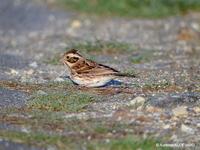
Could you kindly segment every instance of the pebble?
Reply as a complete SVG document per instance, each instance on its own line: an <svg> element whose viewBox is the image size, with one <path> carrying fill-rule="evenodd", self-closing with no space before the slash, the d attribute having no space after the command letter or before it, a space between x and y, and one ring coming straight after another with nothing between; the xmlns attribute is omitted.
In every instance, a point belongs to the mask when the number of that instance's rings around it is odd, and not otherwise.
<svg viewBox="0 0 200 150"><path fill-rule="evenodd" d="M52 146L48 146L47 149L48 150L56 150L57 148Z"/></svg>
<svg viewBox="0 0 200 150"><path fill-rule="evenodd" d="M188 114L187 107L185 106L181 106L174 108L172 111L174 115L174 116L179 117L187 116Z"/></svg>
<svg viewBox="0 0 200 150"><path fill-rule="evenodd" d="M147 106L146 109L147 112L155 113L158 112L162 112L162 109L161 109L157 107L149 106Z"/></svg>
<svg viewBox="0 0 200 150"><path fill-rule="evenodd" d="M38 95L47 95L47 93L41 90L39 90L35 93Z"/></svg>
<svg viewBox="0 0 200 150"><path fill-rule="evenodd" d="M194 107L193 109L195 113L200 113L200 107Z"/></svg>
<svg viewBox="0 0 200 150"><path fill-rule="evenodd" d="M19 81L23 83L30 83L35 82L35 80L29 77L25 76L21 76Z"/></svg>
<svg viewBox="0 0 200 150"><path fill-rule="evenodd" d="M137 97L130 101L129 106L137 106L135 107L143 106L145 102L145 98L140 96Z"/></svg>
<svg viewBox="0 0 200 150"><path fill-rule="evenodd" d="M200 29L200 27L198 23L193 22L191 25L193 29L197 30L198 32Z"/></svg>
<svg viewBox="0 0 200 150"><path fill-rule="evenodd" d="M23 127L22 126L21 131L25 133L30 133L31 132L30 129L26 128L27 127Z"/></svg>
<svg viewBox="0 0 200 150"><path fill-rule="evenodd" d="M193 129L190 127L186 125L182 124L181 127L181 131L189 134L194 134L194 129Z"/></svg>
<svg viewBox="0 0 200 150"><path fill-rule="evenodd" d="M18 71L14 69L10 69L10 74L14 75L18 75L20 73Z"/></svg>
<svg viewBox="0 0 200 150"><path fill-rule="evenodd" d="M37 62L33 61L35 62L30 63L29 66L35 68L39 67L38 66Z"/></svg>
<svg viewBox="0 0 200 150"><path fill-rule="evenodd" d="M106 139L105 142L108 143L110 142L110 139Z"/></svg>
<svg viewBox="0 0 200 150"><path fill-rule="evenodd" d="M82 25L80 21L78 20L73 20L71 24L71 27L74 28L80 28Z"/></svg>
<svg viewBox="0 0 200 150"><path fill-rule="evenodd" d="M28 75L32 75L34 72L34 70L32 69L30 69L26 71L23 72Z"/></svg>
<svg viewBox="0 0 200 150"><path fill-rule="evenodd" d="M174 116L170 119L173 121L178 121L180 119L178 118L175 116Z"/></svg>
<svg viewBox="0 0 200 150"><path fill-rule="evenodd" d="M62 78L58 77L53 80L56 82L62 82L66 81Z"/></svg>
<svg viewBox="0 0 200 150"><path fill-rule="evenodd" d="M169 129L171 127L168 123L167 125L165 125L164 124L163 129Z"/></svg>

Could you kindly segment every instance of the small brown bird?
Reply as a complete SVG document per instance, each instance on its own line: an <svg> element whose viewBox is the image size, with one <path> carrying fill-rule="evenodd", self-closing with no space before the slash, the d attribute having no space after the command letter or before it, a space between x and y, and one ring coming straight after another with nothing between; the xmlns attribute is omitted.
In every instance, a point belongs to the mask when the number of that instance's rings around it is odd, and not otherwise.
<svg viewBox="0 0 200 150"><path fill-rule="evenodd" d="M71 51L65 52L61 59L64 64L67 68L69 74L69 78L75 83L82 86L89 87L98 87L103 86L110 81L120 76L123 77L135 77L134 75L124 74L126 73L121 73L118 71L110 67L100 64L88 59L86 59L77 51L79 50L72 49Z"/></svg>

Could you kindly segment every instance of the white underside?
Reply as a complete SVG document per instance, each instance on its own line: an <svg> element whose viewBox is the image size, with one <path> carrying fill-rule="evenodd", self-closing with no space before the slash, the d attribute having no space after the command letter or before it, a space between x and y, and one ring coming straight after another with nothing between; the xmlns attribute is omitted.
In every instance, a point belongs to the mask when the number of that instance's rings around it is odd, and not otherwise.
<svg viewBox="0 0 200 150"><path fill-rule="evenodd" d="M71 74L70 69L66 64L67 70L68 73L67 73L72 81L79 85L87 87L98 87L103 86L110 81L115 78L115 77L111 75L105 76L99 77L101 76L97 77L93 77L89 78L83 80L83 78L75 77L72 75Z"/></svg>
<svg viewBox="0 0 200 150"><path fill-rule="evenodd" d="M115 78L112 76L102 76L104 77L99 77L91 78L88 80L84 80L81 78L75 77L77 78L71 78L73 82L74 82L82 86L91 87L98 87L103 86L107 83L113 79Z"/></svg>

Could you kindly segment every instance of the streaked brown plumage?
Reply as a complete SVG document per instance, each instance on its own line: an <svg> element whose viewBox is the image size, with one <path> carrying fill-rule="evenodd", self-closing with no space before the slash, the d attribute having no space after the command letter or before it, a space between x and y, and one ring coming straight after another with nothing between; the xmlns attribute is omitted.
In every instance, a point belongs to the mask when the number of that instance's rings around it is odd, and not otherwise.
<svg viewBox="0 0 200 150"><path fill-rule="evenodd" d="M77 50L73 49L63 54L62 61L66 66L68 70L70 79L79 85L89 87L97 87L105 85L107 83L118 76L125 76L134 77L133 75L129 75L121 73L118 71L110 67L100 64L88 59L85 59Z"/></svg>

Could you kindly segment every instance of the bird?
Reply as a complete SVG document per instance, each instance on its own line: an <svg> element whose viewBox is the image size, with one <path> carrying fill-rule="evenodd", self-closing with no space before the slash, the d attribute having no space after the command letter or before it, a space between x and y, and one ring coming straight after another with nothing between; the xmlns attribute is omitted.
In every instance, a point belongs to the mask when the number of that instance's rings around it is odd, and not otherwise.
<svg viewBox="0 0 200 150"><path fill-rule="evenodd" d="M65 52L61 58L61 62L65 65L68 73L69 78L73 81L72 82L83 87L101 87L105 85L112 80L118 77L135 77L135 75L128 74L124 73L122 73L113 68L110 67L96 62L86 58L81 55L78 50L74 49L68 50L70 51Z"/></svg>

